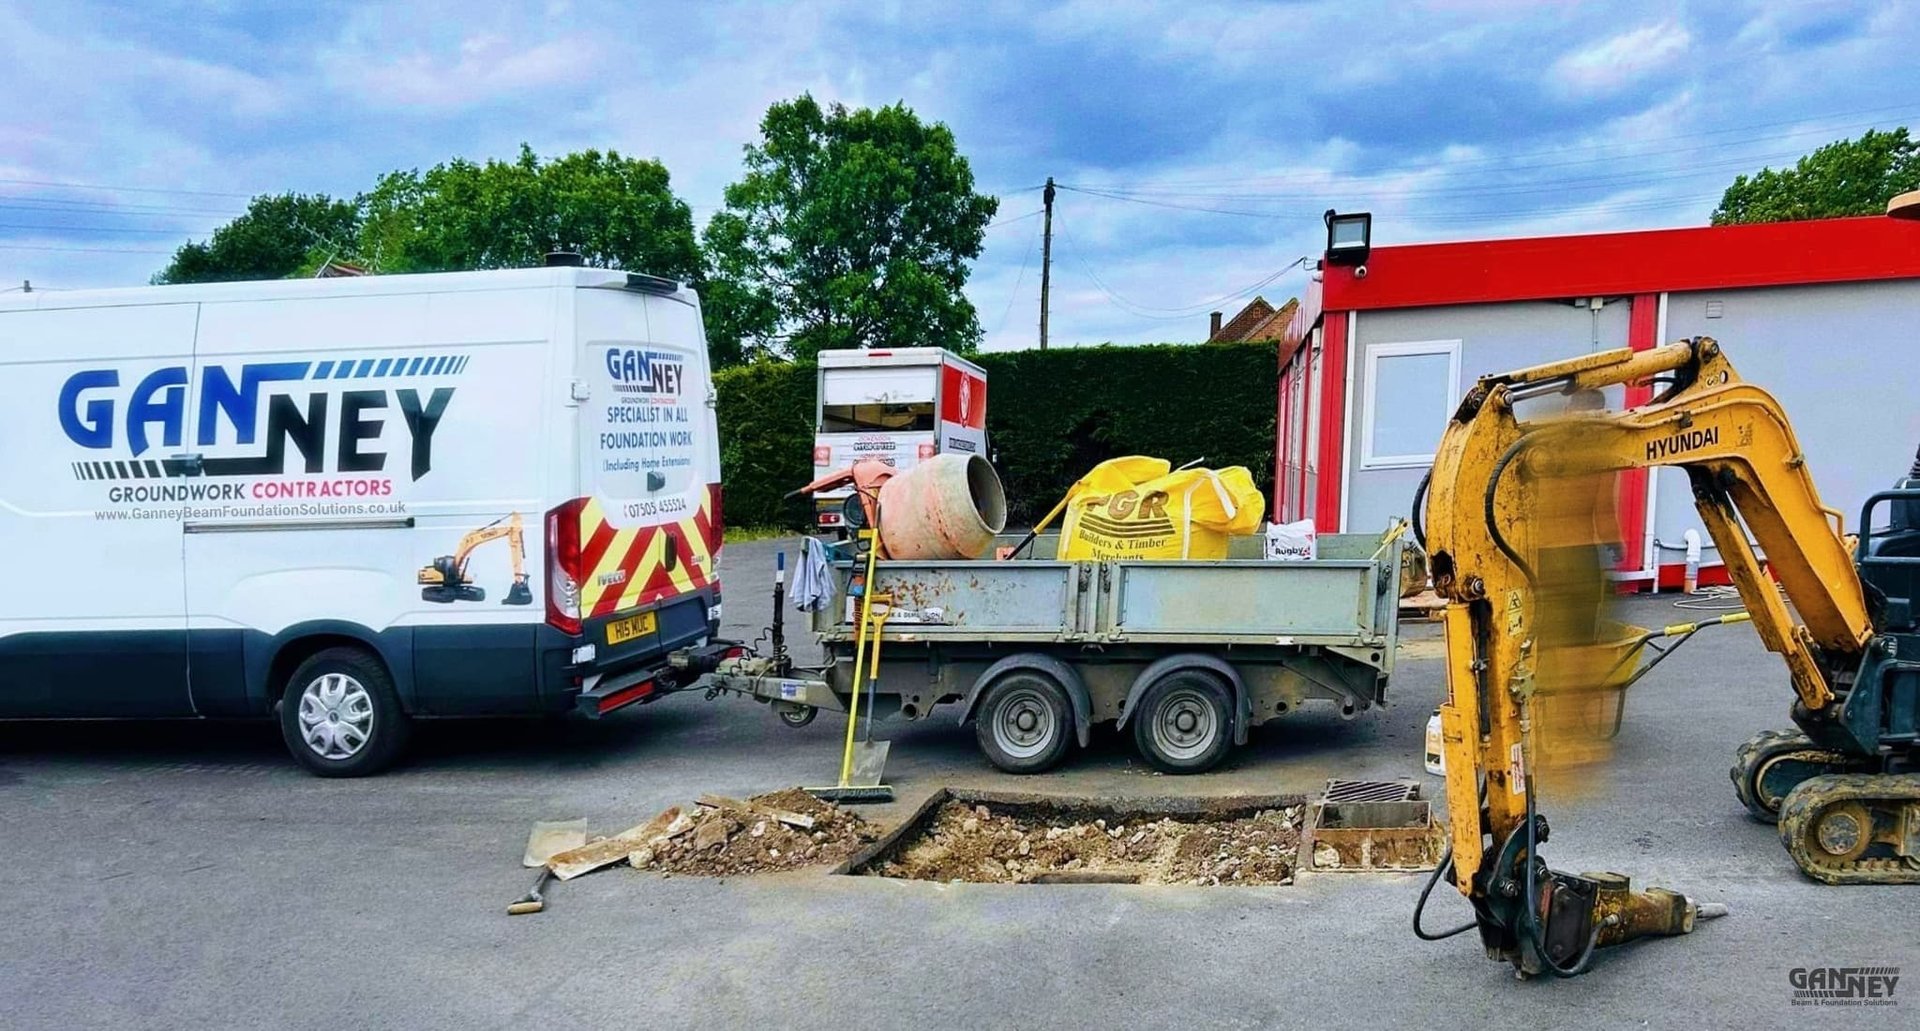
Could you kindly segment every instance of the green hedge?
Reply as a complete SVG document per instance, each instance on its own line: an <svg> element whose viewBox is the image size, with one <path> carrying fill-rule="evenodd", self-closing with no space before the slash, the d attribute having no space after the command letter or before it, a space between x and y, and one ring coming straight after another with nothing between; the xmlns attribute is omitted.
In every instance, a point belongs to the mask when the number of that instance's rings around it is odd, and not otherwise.
<svg viewBox="0 0 1920 1031"><path fill-rule="evenodd" d="M1104 346L977 355L988 372L988 429L1010 505L1010 526L1024 526L1043 515L1085 470L1108 458L1131 454L1156 455L1178 464L1203 456L1209 466L1247 465L1263 488L1269 487L1273 459L1276 382L1275 352L1271 344ZM806 506L781 500L781 495L812 478L811 454L815 375L812 364L762 364L720 371L716 376L728 523L736 525L806 525Z"/></svg>

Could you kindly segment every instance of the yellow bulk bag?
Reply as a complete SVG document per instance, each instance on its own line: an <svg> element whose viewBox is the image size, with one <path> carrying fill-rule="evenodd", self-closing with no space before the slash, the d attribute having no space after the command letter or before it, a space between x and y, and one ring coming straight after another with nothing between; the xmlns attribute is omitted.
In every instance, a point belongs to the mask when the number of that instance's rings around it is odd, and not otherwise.
<svg viewBox="0 0 1920 1031"><path fill-rule="evenodd" d="M1218 559L1226 557L1229 535L1254 533L1264 517L1264 498L1245 467L1173 470L1166 460L1141 456L1129 456L1102 462L1081 479L1070 492L1057 557L1062 559Z"/></svg>

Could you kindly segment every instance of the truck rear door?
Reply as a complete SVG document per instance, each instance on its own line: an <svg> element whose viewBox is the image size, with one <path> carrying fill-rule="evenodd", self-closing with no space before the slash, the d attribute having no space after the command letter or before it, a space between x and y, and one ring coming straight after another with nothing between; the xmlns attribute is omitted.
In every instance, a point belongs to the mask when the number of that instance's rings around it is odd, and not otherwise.
<svg viewBox="0 0 1920 1031"><path fill-rule="evenodd" d="M819 412L814 455L815 473L844 468L864 459L879 460L902 471L939 452L937 403L940 367L934 364L904 365L885 364L868 367L827 367L821 369ZM832 501L819 507L820 525L838 525L838 502ZM849 493L845 490L820 494L820 499L838 499Z"/></svg>

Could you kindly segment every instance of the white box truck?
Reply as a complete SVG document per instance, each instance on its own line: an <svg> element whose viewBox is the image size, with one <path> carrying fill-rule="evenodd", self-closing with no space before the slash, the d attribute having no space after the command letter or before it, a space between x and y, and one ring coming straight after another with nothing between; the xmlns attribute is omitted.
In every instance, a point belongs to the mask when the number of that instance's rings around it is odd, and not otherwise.
<svg viewBox="0 0 1920 1031"><path fill-rule="evenodd" d="M288 746L303 765L324 776L369 774L396 758L413 718L610 711L678 687L670 653L713 649L720 608L721 485L712 393L698 298L672 280L605 269L559 268L14 294L0 297L0 505L11 587L0 598L0 718L266 717L277 714Z"/></svg>
<svg viewBox="0 0 1920 1031"><path fill-rule="evenodd" d="M816 475L850 466L861 459L878 459L903 471L925 458L951 451L988 457L985 423L988 378L980 366L939 347L890 349L845 349L820 352L817 361L816 433L813 458ZM843 528L842 504L852 491L848 488L815 495L816 526Z"/></svg>

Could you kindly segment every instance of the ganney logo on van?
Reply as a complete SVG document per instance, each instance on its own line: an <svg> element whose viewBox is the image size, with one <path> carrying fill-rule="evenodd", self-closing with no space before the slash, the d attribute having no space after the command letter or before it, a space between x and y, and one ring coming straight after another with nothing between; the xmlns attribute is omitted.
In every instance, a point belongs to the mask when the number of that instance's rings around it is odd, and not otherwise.
<svg viewBox="0 0 1920 1031"><path fill-rule="evenodd" d="M64 382L57 401L58 420L67 438L83 448L141 456L153 448L259 447L259 454L205 458L196 471L176 457L149 463L167 476L278 475L288 473L383 471L390 450L379 445L389 426L398 421L410 435L412 478L417 480L431 469L432 437L457 389L432 383L464 372L468 357L452 355L390 355L377 358L249 363L239 365L165 366L146 373L127 390L121 368L97 368L77 372ZM189 406L190 386L197 386L197 404ZM289 464L289 444L301 457ZM398 420L386 413L398 408Z"/></svg>
<svg viewBox="0 0 1920 1031"><path fill-rule="evenodd" d="M684 358L677 354L633 348L608 348L606 356L606 369L620 392L653 394L676 398L681 390L684 372Z"/></svg>

